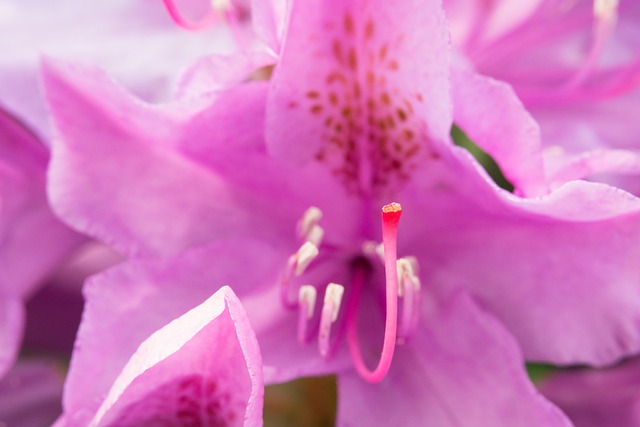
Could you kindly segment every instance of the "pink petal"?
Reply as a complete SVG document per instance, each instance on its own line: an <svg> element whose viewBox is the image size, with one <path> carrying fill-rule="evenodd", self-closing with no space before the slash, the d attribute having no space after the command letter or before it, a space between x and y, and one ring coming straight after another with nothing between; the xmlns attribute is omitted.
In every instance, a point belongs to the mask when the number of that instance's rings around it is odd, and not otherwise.
<svg viewBox="0 0 640 427"><path fill-rule="evenodd" d="M60 400L62 392L63 376L61 369L49 362L33 360L18 363L13 368L0 382L0 424L7 426L26 427L40 427L51 424L61 412Z"/></svg>
<svg viewBox="0 0 640 427"><path fill-rule="evenodd" d="M232 290L225 286L206 301L155 332L141 344L121 371L92 421L90 426L136 426L172 422L180 424L195 423L203 425L261 425L263 388L260 350L243 308Z"/></svg>
<svg viewBox="0 0 640 427"><path fill-rule="evenodd" d="M61 224L53 215L48 205L45 193L45 174L48 157L46 150L32 133L4 111L0 109L0 189L0 204L2 208L2 215L0 219L0 269L3 273L0 282L0 289L15 295L25 296L32 292L35 286L81 243L84 239Z"/></svg>
<svg viewBox="0 0 640 427"><path fill-rule="evenodd" d="M249 295L275 283L280 272L280 259L287 259L268 245L246 240L234 239L192 250L171 261L165 259L129 262L98 275L89 281L85 289L86 306L78 336L65 391L64 402L65 413L72 414L87 421L97 410L108 391L140 344L152 333L206 299L219 288L221 283L230 284L239 295ZM209 348L207 355L214 355ZM89 383L85 378L93 378Z"/></svg>
<svg viewBox="0 0 640 427"><path fill-rule="evenodd" d="M50 179L50 197L56 212L74 227L113 246L124 254L168 254L217 238L234 235L260 236L276 241L295 240L294 226L307 207L316 205L325 211L327 219L336 225L326 239L346 240L353 235L358 216L344 216L345 209L357 209L359 201L351 197L322 165L311 164L302 169L275 160L265 153L261 123L264 119L266 84L255 82L231 88L221 93L158 107L142 104L96 70L49 63L44 65L45 83L59 135L54 143Z"/></svg>
<svg viewBox="0 0 640 427"><path fill-rule="evenodd" d="M513 338L497 320L479 308L467 294L460 292L440 300L430 292L426 292L421 325L408 342L397 349L389 375L381 383L370 385L354 374L339 376L339 426L375 425L380 426L399 426L428 425L442 427L483 426L570 426L569 422L559 410L543 398L530 382L525 371L521 352Z"/></svg>
<svg viewBox="0 0 640 427"><path fill-rule="evenodd" d="M368 2L312 1L293 3L280 61L273 75L267 119L267 140L269 151L279 158L298 162L325 155L326 161L340 164L348 154L345 150L350 137L360 152L366 152L369 135L374 129L370 121L391 119L400 123L408 122L412 131L425 133L419 144L427 144L426 140L443 141L447 139L451 121L451 109L448 83L449 61L446 25L439 1L404 1L403 2L373 1ZM387 137L402 139L403 125L398 124ZM374 159L359 158L365 163ZM376 163L367 167L376 168Z"/></svg>
<svg viewBox="0 0 640 427"><path fill-rule="evenodd" d="M577 369L569 371L560 371L543 380L540 386L541 392L565 411L577 427L600 427L605 426L628 427L637 426L640 422L640 390L638 386L640 382L640 359L633 359L615 367L601 370L585 369Z"/></svg>
<svg viewBox="0 0 640 427"><path fill-rule="evenodd" d="M24 308L21 300L15 297L6 294L0 291L0 379L11 367L16 359L22 336L24 324Z"/></svg>
<svg viewBox="0 0 640 427"><path fill-rule="evenodd" d="M465 131L472 141L482 148L497 162L505 176L515 186L518 193L529 197L542 195L547 192L541 154L540 132L537 124L526 111L509 86L505 84L465 70L453 69L452 76L452 88L454 104L454 119L457 125Z"/></svg>
<svg viewBox="0 0 640 427"><path fill-rule="evenodd" d="M75 227L110 244L124 254L168 254L232 233L276 232L237 206L239 194L217 174L185 158L170 145L179 145L184 131L180 127L194 108L194 102L163 109L143 105L119 89L102 74L94 70L76 69L48 63L45 67L45 83L60 137L54 143L51 170L50 194L53 205L58 214Z"/></svg>
<svg viewBox="0 0 640 427"><path fill-rule="evenodd" d="M527 359L562 364L586 363L604 366L640 350L640 288L640 275L635 262L640 256L640 200L618 189L601 184L573 181L542 198L522 199L501 190L492 189L467 154L462 151L459 160L465 159L466 167L456 167L451 163L435 173L442 177L451 174L451 180L458 179L459 186L449 188L437 181L434 188L420 185L400 198L406 213L416 211L416 217L403 216L404 226L413 232L407 238L406 253L418 255L425 268L424 281L434 286L465 287L509 328L521 345ZM421 201L417 194L430 194ZM412 238L425 235L428 239Z"/></svg>
<svg viewBox="0 0 640 427"><path fill-rule="evenodd" d="M206 31L192 32L186 31L174 24L160 1L140 1L118 0L97 4L90 4L80 0L63 0L50 3L37 0L26 0L19 2L4 2L0 11L0 50L4 53L0 59L0 102L27 122L43 137L50 135L47 115L38 84L38 60L42 54L70 60L81 60L103 66L128 88L147 100L159 100L167 98L178 75L190 63L203 54L230 53L236 48L229 31L220 25Z"/></svg>

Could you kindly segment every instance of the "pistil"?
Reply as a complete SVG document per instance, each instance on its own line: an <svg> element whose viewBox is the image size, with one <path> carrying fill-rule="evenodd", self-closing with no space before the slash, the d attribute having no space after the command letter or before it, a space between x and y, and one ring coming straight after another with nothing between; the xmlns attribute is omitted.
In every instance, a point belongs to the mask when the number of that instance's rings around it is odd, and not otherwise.
<svg viewBox="0 0 640 427"><path fill-rule="evenodd" d="M397 229L402 210L399 203L391 203L382 208L382 230L384 250L384 257L386 284L386 316L383 346L377 367L372 371L366 365L363 359L357 332L357 309L364 282L364 272L360 269L354 270L353 287L353 294L347 320L347 333L349 349L357 372L365 380L372 383L376 383L382 380L389 371L395 350L397 331L397 310L398 288L397 253Z"/></svg>

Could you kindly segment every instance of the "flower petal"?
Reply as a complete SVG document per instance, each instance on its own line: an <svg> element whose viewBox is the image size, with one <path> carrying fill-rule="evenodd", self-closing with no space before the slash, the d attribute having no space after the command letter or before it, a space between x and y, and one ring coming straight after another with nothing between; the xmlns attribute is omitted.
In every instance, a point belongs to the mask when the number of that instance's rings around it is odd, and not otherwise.
<svg viewBox="0 0 640 427"><path fill-rule="evenodd" d="M272 224L262 224L248 209L239 209L237 204L246 201L241 197L248 191L238 192L214 172L196 164L170 146L179 145L183 135L181 126L199 102L190 101L165 110L144 105L127 94L97 70L68 67L48 62L45 66L44 74L48 97L60 136L54 141L49 190L52 203L58 214L75 227L113 246L126 255L175 253L185 248L233 233L246 234L277 233Z"/></svg>
<svg viewBox="0 0 640 427"><path fill-rule="evenodd" d="M454 106L454 120L467 134L471 140L486 151L498 164L508 180L514 185L518 193L529 197L542 195L547 192L541 153L540 130L533 118L529 115L508 85L468 71L454 68L452 72L452 87Z"/></svg>
<svg viewBox="0 0 640 427"><path fill-rule="evenodd" d="M451 111L448 76L449 70L449 56L446 24L440 2L435 0L394 2L378 0L365 2L353 1L310 1L293 3L280 61L273 75L267 118L267 142L269 151L277 157L295 162L306 161L318 155L322 149L330 154L338 149L334 145L348 146L348 138L365 140L373 125L369 122L388 119L411 122L435 141L447 140L451 122ZM404 126L397 125L390 136L400 138Z"/></svg>
<svg viewBox="0 0 640 427"><path fill-rule="evenodd" d="M515 341L497 320L479 308L467 294L459 292L438 302L430 292L425 292L426 300L422 314L421 326L406 344L397 348L389 375L379 384L367 384L355 374L339 376L339 426L382 425L396 426L431 425L440 427L475 426L571 426L566 417L540 394L530 382L524 369L522 355Z"/></svg>
<svg viewBox="0 0 640 427"><path fill-rule="evenodd" d="M35 137L21 124L0 109L0 179L0 205L2 210L0 220L0 269L3 273L0 282L0 289L15 295L25 296L33 291L35 286L81 243L84 239L63 225L53 215L48 205L45 192L45 174L48 157L46 150Z"/></svg>
<svg viewBox="0 0 640 427"><path fill-rule="evenodd" d="M640 391L638 387L640 380L640 359L633 359L615 367L601 370L585 369L579 369L568 371L559 371L544 379L540 385L541 392L565 411L577 427L600 427L605 426L628 427L637 426L640 422Z"/></svg>
<svg viewBox="0 0 640 427"><path fill-rule="evenodd" d="M38 427L51 424L61 412L60 400L63 384L63 372L52 363L34 360L19 362L0 382L0 424L5 426Z"/></svg>
<svg viewBox="0 0 640 427"><path fill-rule="evenodd" d="M104 75L94 69L67 66L49 61L44 66L45 84L59 136L54 142L49 191L53 207L62 218L76 228L113 246L119 251L128 255L176 253L190 246L229 236L261 236L269 240L295 242L294 227L301 215L313 204L325 211L327 220L337 226L327 234L327 239L344 240L353 235L358 216L344 216L345 209L357 209L359 201L350 196L325 168L311 164L302 169L283 164L265 154L262 130L266 85L259 81L231 88L222 93L159 107L145 105L127 94Z"/></svg>
<svg viewBox="0 0 640 427"><path fill-rule="evenodd" d="M230 288L225 286L204 302L154 333L141 344L122 370L90 425L95 426L136 426L163 422L194 423L205 425L245 425L252 426L261 424L263 387L260 350L241 303Z"/></svg>
<svg viewBox="0 0 640 427"><path fill-rule="evenodd" d="M10 296L0 291L0 377L1 379L13 364L17 356L23 331L25 314L23 305L21 300L15 297Z"/></svg>
<svg viewBox="0 0 640 427"><path fill-rule="evenodd" d="M118 0L92 5L80 0L59 0L55 4L33 0L26 0L19 2L3 2L0 11L0 49L4 53L0 59L0 103L26 121L44 138L50 135L46 111L38 85L38 59L44 54L68 60L83 60L105 68L127 87L146 100L156 101L167 98L180 71L202 54L229 53L235 49L235 42L223 24L206 31L194 32L185 31L173 23L161 2L131 2L127 0Z"/></svg>
<svg viewBox="0 0 640 427"><path fill-rule="evenodd" d="M419 186L399 199L407 213L415 211L415 217L404 214L405 227L413 230L405 250L420 257L420 263L425 266L423 280L435 286L453 287L466 286L481 304L497 316L514 334L529 360L541 360L559 364L586 363L604 366L640 350L640 284L640 274L635 261L640 255L640 200L618 189L603 184L573 181L544 197L523 199L491 186L466 152L459 151L460 165L446 164L443 170L431 172L441 177L451 174L448 182L436 182L433 187ZM428 234L429 239L411 238ZM460 185L451 186L455 179Z"/></svg>
<svg viewBox="0 0 640 427"><path fill-rule="evenodd" d="M93 277L85 287L86 306L65 388L64 405L66 414L76 414L80 417L93 416L111 386L139 345L152 333L206 299L223 284L231 285L239 295L251 294L275 282L279 273L280 254L268 245L248 240L236 239L230 241L222 241L190 251L172 260L165 259L130 261ZM91 382L85 381L88 377L92 378Z"/></svg>

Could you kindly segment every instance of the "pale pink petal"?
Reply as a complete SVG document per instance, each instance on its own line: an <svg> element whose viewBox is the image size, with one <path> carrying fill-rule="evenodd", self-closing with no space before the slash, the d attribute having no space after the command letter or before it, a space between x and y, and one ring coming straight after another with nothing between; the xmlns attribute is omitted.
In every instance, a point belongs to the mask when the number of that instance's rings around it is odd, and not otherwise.
<svg viewBox="0 0 640 427"><path fill-rule="evenodd" d="M151 334L195 306L200 304L224 284L230 285L240 295L248 295L273 285L279 277L281 260L286 262L286 256L274 250L268 245L246 240L236 239L232 241L222 241L198 249L194 249L170 261L161 259L129 262L99 274L90 280L85 289L86 306L65 388L64 405L66 414L77 414L81 417L92 416L137 347Z"/></svg>
<svg viewBox="0 0 640 427"><path fill-rule="evenodd" d="M21 124L2 110L0 110L0 203L1 210L0 223L0 269L3 273L0 282L0 289L18 296L26 296L75 248L81 243L84 239L63 225L52 213L48 205L45 192L45 175L48 158L47 152L35 136Z"/></svg>
<svg viewBox="0 0 640 427"><path fill-rule="evenodd" d="M570 421L538 392L528 379L521 352L514 339L496 319L479 308L468 295L461 292L440 300L429 292L424 292L427 299L423 305L422 318L419 328L406 344L398 347L388 377L378 384L368 384L354 374L340 375L338 379L339 389L338 425L346 427L367 425L386 426L411 426L466 427L505 426L516 427L559 426L570 427Z"/></svg>
<svg viewBox="0 0 640 427"><path fill-rule="evenodd" d="M200 95L204 93L219 91L227 88L251 78L253 73L259 68L272 65L275 61L273 57L261 51L244 54L208 56L201 57L183 73L176 91L176 98L181 98Z"/></svg>
<svg viewBox="0 0 640 427"><path fill-rule="evenodd" d="M452 89L454 104L454 119L457 125L464 130L471 140L487 152L497 162L505 176L515 187L517 193L529 197L544 195L547 191L541 154L540 130L533 118L529 115L508 85L465 70L454 69L452 73Z"/></svg>
<svg viewBox="0 0 640 427"><path fill-rule="evenodd" d="M543 394L558 405L571 419L576 427L603 427L608 426L627 427L640 425L640 359L636 358L625 362L618 366L611 368L599 370L589 369L578 369L555 372L541 382L540 389Z"/></svg>
<svg viewBox="0 0 640 427"><path fill-rule="evenodd" d="M0 379L9 370L15 361L17 356L23 331L25 314L23 305L20 299L6 294L0 290Z"/></svg>
<svg viewBox="0 0 640 427"><path fill-rule="evenodd" d="M389 139L404 139L405 128L423 145L446 140L451 125L451 110L448 79L449 59L446 25L439 2L434 0L394 2L382 1L317 1L293 2L280 61L274 72L267 115L267 142L270 152L277 157L297 162L320 157L338 172L343 164L345 168L357 161L350 158L360 153L357 173L362 180L377 165L374 158L367 160L365 155L374 143L375 122L390 120L398 125L385 131Z"/></svg>
<svg viewBox="0 0 640 427"><path fill-rule="evenodd" d="M63 59L91 62L105 68L129 89L146 100L159 100L168 98L181 71L197 58L205 54L227 54L235 50L236 45L229 31L222 25L215 26L209 30L197 32L185 31L173 22L161 1L147 1L112 0L108 2L90 3L80 0L60 0L55 3L41 0L26 0L17 2L3 1L0 5L0 49L3 53L0 59L0 103L23 119L43 137L50 135L46 111L38 83L38 60L43 54ZM180 1L180 5L187 12L188 2Z"/></svg>
<svg viewBox="0 0 640 427"><path fill-rule="evenodd" d="M465 287L509 328L521 345L527 358L561 364L588 363L598 365L610 364L640 350L640 277L636 262L640 254L640 200L618 189L601 184L573 181L542 198L522 199L487 185L487 178L473 163L468 154L461 151L459 158L468 164L462 168L451 163L431 172L442 178L451 173L451 180L457 179L458 185L447 190L446 184L436 181L433 188L419 185L399 198L404 208L403 225L412 232L406 239L405 253L418 255L424 274L423 281L437 287ZM430 197L420 200L418 194L428 193ZM415 218L407 214L415 211Z"/></svg>
<svg viewBox="0 0 640 427"><path fill-rule="evenodd" d="M17 363L13 368L0 382L0 425L11 427L39 427L51 425L61 412L61 398L63 383L63 371L53 363L37 360L30 360Z"/></svg>
<svg viewBox="0 0 640 427"><path fill-rule="evenodd" d="M141 344L122 370L90 425L95 426L137 426L163 422L198 423L205 425L241 425L250 426L261 425L263 388L260 349L242 306L230 287L223 287L202 304L186 313L154 333Z"/></svg>

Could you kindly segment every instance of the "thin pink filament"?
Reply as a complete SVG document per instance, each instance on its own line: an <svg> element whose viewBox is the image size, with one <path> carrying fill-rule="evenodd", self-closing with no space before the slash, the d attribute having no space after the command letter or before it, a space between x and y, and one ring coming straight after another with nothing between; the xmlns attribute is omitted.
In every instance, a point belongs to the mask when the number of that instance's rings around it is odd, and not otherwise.
<svg viewBox="0 0 640 427"><path fill-rule="evenodd" d="M214 25L218 21L218 17L216 13L213 9L210 9L209 13L202 17L197 21L193 21L187 18L183 15L175 4L173 0L162 0L171 17L177 25L187 30L194 31L198 31L206 29Z"/></svg>

